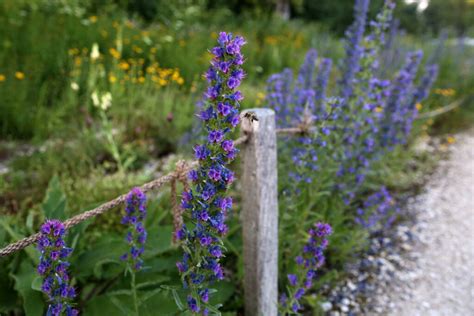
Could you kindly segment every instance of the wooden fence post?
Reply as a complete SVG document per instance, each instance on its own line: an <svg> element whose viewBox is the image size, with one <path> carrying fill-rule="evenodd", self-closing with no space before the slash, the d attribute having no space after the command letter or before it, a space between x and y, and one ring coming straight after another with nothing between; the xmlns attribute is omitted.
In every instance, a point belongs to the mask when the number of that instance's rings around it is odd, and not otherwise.
<svg viewBox="0 0 474 316"><path fill-rule="evenodd" d="M243 233L244 279L245 315L250 316L276 316L278 299L278 214L277 171L277 156L275 118L275 112L270 109L251 109L243 112L242 127L241 133L248 132L250 136L242 149L242 213ZM254 114L259 121L249 119L248 112Z"/></svg>

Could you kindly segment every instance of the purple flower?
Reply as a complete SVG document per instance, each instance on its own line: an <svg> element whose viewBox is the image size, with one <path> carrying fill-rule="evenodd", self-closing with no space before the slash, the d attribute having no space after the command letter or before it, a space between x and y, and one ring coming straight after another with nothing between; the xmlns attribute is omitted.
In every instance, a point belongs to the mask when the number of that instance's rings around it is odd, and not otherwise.
<svg viewBox="0 0 474 316"><path fill-rule="evenodd" d="M287 276L290 283L290 285L295 286L296 286L298 280L297 276L293 274L290 274Z"/></svg>
<svg viewBox="0 0 474 316"><path fill-rule="evenodd" d="M41 289L48 297L49 304L48 309L52 315L60 315L63 311L70 315L77 315L77 311L70 306L71 300L75 299L75 290L68 282L70 278L67 271L69 264L66 260L68 256L72 253L72 249L67 247L64 241L66 230L62 222L55 220L47 220L42 226L40 230L41 235L38 241L37 247L41 254L39 263L37 269L38 274L44 277Z"/></svg>
<svg viewBox="0 0 474 316"><path fill-rule="evenodd" d="M299 300L303 297L306 292L312 285L312 282L315 277L316 271L324 262L325 260L323 251L327 248L328 244L327 237L332 233L332 229L329 224L318 222L309 231L310 236L307 242L304 246L302 255L297 256L295 260L298 266L298 276L295 274L288 274L287 276L288 280L292 295L288 303L288 295L284 293L280 295L286 299L282 302L280 299L280 305L282 309L288 312L286 309L290 307L293 312L297 312L300 308Z"/></svg>
<svg viewBox="0 0 474 316"><path fill-rule="evenodd" d="M194 150L196 159L200 160L204 160L205 159L210 155L210 150L205 146L207 145L198 145L194 147Z"/></svg>
<svg viewBox="0 0 474 316"><path fill-rule="evenodd" d="M219 261L223 255L222 242L219 237L226 233L228 228L225 222L228 211L232 206L232 199L226 196L227 189L234 179L234 173L226 167L235 157L237 152L232 141L228 136L235 126L239 124L239 102L244 98L240 92L235 90L240 84L244 77L244 73L240 66L244 60L239 48L246 43L241 36L234 37L229 33L221 32L218 38L218 46L210 50L214 56L210 67L205 76L210 84L205 94L207 107L200 110L198 116L202 120L207 136L200 145L194 147L195 156L199 161L198 169L189 173L189 177L193 182L194 188L183 193L181 204L185 210L184 215L185 220L191 220L190 229L185 229L177 232L184 251L183 259L177 263L177 268L182 275L185 286L198 295L188 295L188 307L191 312L205 315L209 312L208 306L209 296L208 283L224 279L224 273Z"/></svg>
<svg viewBox="0 0 474 316"><path fill-rule="evenodd" d="M129 226L126 236L126 241L130 247L130 251L124 254L119 258L123 261L127 261L130 266L135 270L140 270L142 266L142 260L140 257L144 251L144 247L147 237L147 233L143 223L146 217L146 195L142 192L140 188L136 187L130 191L126 198L125 210L126 214L122 223Z"/></svg>
<svg viewBox="0 0 474 316"><path fill-rule="evenodd" d="M200 311L199 307L197 303L197 300L190 295L187 297L187 301L189 309L194 313L198 313Z"/></svg>
<svg viewBox="0 0 474 316"><path fill-rule="evenodd" d="M224 116L228 116L231 112L232 108L230 104L221 102L220 101L217 105L217 110L220 115Z"/></svg>
<svg viewBox="0 0 474 316"><path fill-rule="evenodd" d="M208 136L208 141L211 143L219 143L223 140L224 134L221 130L214 130L210 132Z"/></svg>

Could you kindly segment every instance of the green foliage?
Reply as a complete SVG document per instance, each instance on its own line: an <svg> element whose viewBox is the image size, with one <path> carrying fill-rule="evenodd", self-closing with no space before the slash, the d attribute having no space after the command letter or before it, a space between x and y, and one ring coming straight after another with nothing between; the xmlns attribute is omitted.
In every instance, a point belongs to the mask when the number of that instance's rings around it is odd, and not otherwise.
<svg viewBox="0 0 474 316"><path fill-rule="evenodd" d="M47 192L44 200L41 207L44 215L47 219L55 219L64 220L67 218L66 213L66 197L60 186L59 178L57 176L53 176L48 186Z"/></svg>

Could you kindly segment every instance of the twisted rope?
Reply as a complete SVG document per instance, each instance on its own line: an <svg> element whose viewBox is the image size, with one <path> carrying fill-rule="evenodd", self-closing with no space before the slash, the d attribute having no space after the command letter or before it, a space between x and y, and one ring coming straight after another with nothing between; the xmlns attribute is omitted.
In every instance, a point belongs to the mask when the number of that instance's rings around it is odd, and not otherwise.
<svg viewBox="0 0 474 316"><path fill-rule="evenodd" d="M175 171L161 177L150 182L143 184L140 188L144 193L158 189L164 185L178 179L183 179L183 173L184 175L199 164L197 161L189 162L179 161ZM88 219L102 214L124 203L126 199L127 194L123 194L118 197L99 206L93 209L77 215L64 221L64 226L68 229ZM26 237L8 245L2 249L0 249L0 257L4 257L23 249L37 241L40 236L39 232L28 237Z"/></svg>
<svg viewBox="0 0 474 316"><path fill-rule="evenodd" d="M182 215L183 211L177 201L176 186L177 181L181 182L186 191L190 188L187 179L187 172L199 165L198 161L189 162L181 160L177 162L175 171L147 183L143 184L140 188L144 193L161 188L164 184L171 183L171 200L175 230L180 228L183 222ZM124 204L127 194L126 193L93 209L77 215L64 221L64 226L68 229L86 220L104 213L120 205ZM32 235L19 240L6 246L0 250L0 257L4 257L19 251L36 242L40 238L40 233L36 233ZM308 128L305 123L295 128L279 129L276 130L277 133L286 133L299 134L308 132ZM233 142L235 146L244 144L250 138L251 130L244 129L244 134Z"/></svg>

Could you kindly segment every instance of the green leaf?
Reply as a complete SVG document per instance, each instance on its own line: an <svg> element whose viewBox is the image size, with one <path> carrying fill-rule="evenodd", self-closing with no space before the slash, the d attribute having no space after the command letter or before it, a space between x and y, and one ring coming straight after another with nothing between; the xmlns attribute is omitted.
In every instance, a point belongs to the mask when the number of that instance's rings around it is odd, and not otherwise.
<svg viewBox="0 0 474 316"><path fill-rule="evenodd" d="M40 291L41 293L41 288L43 280L42 281L42 277L38 276L36 276L33 281L31 287L33 290Z"/></svg>
<svg viewBox="0 0 474 316"><path fill-rule="evenodd" d="M66 197L64 193L61 188L59 178L55 175L50 181L48 187L45 198L42 204L42 209L44 214L46 218L51 219L57 219L62 220L66 219L65 208L66 210Z"/></svg>
<svg viewBox="0 0 474 316"><path fill-rule="evenodd" d="M23 261L19 267L19 271L15 274L12 273L11 276L15 281L15 290L19 292L23 300L23 306L26 316L40 316L43 314L44 306L43 297L42 293L36 291L31 287L37 275L35 269L31 263L27 261Z"/></svg>
<svg viewBox="0 0 474 316"><path fill-rule="evenodd" d="M119 264L119 257L127 251L127 245L124 239L116 237L111 237L107 238L104 238L101 242L90 249L86 250L78 256L78 259L70 267L74 269L73 274L78 277L85 277L94 275L95 277L100 278L104 277L104 274L111 275L115 275L121 272L124 269Z"/></svg>
<svg viewBox="0 0 474 316"><path fill-rule="evenodd" d="M14 283L12 282L13 280L9 278L7 271L9 270L4 266L0 266L0 315L6 314L7 316L11 310L12 311L16 306L17 298L17 292L13 288Z"/></svg>
<svg viewBox="0 0 474 316"><path fill-rule="evenodd" d="M0 224L4 229L10 236L12 240L19 240L25 237L24 235L15 231L12 227L13 225L11 227L6 218L0 218ZM35 250L33 246L30 245L24 249L27 254L30 258L31 260L34 264L38 264L39 262L39 253Z"/></svg>
<svg viewBox="0 0 474 316"><path fill-rule="evenodd" d="M182 303L180 298L176 290L172 290L172 293L175 303L179 309L179 310L183 311L185 308Z"/></svg>
<svg viewBox="0 0 474 316"><path fill-rule="evenodd" d="M136 285L137 289L143 289L143 288L155 286L164 282L166 282L170 280L170 277L161 275L157 276L153 276L153 280L149 281L142 282Z"/></svg>
<svg viewBox="0 0 474 316"><path fill-rule="evenodd" d="M149 229L148 230L148 235L147 242L145 246L145 250L144 257L147 258L154 257L167 251L173 249L172 240L173 228L170 224L165 226L155 226Z"/></svg>
<svg viewBox="0 0 474 316"><path fill-rule="evenodd" d="M154 295L143 302L139 309L140 316L152 316L159 315L161 316L176 315L179 311L176 306L174 301L169 295L166 291L155 291L155 295Z"/></svg>

